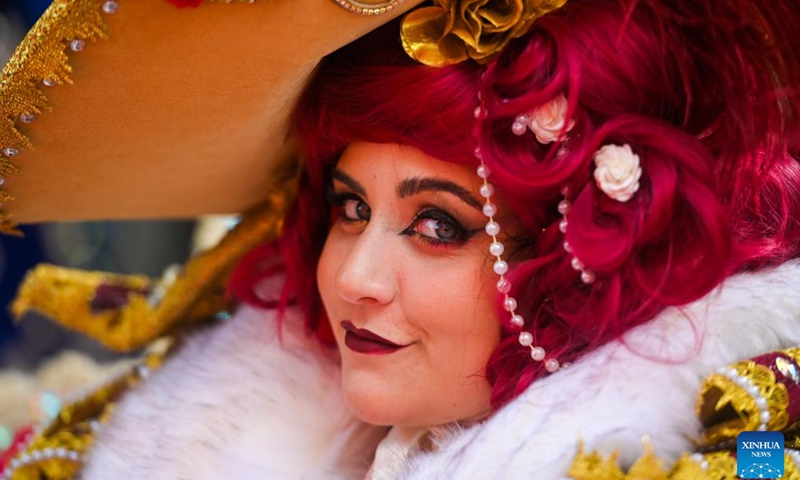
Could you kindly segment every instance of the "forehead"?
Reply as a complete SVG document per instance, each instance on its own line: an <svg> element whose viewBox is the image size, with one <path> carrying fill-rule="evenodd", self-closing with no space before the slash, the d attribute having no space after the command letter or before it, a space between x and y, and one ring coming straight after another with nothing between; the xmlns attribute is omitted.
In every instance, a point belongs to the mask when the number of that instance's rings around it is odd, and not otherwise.
<svg viewBox="0 0 800 480"><path fill-rule="evenodd" d="M378 180L397 183L408 178L419 177L433 177L446 179L459 184L471 190L477 191L481 183L474 171L474 167L448 162L431 156L414 147L406 145L362 142L354 142L346 148L337 165L338 169L342 170L363 182Z"/></svg>

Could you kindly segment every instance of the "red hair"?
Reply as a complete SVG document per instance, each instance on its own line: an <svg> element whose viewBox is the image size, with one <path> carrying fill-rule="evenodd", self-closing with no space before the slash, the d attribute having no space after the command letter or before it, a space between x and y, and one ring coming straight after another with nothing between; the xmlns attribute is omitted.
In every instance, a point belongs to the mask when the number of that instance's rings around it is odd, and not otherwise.
<svg viewBox="0 0 800 480"><path fill-rule="evenodd" d="M354 140L408 144L442 160L475 165L474 148L477 141L498 191L522 223L509 275L525 326L551 357L568 362L647 321L668 306L683 305L706 294L731 274L777 264L800 255L800 166L789 153L798 104L800 7L792 0L766 2L699 0L574 0L537 21L527 35L512 42L499 57L483 68L470 62L443 68L423 67L404 56L395 22L327 58L297 106L295 124L307 165L300 183L300 192L279 240L256 249L241 263L232 280L232 290L245 301L261 303L252 292L265 258L283 255L288 273L281 305L295 297L304 310L308 328L330 338L316 283L316 267L331 221L325 198L331 171L343 149ZM514 397L545 372L516 341L518 331L497 305L505 335L486 368L496 408ZM627 203L615 202L598 189L592 177L593 153L606 144L629 144L639 156L644 173L638 193ZM540 145L532 134L516 136L510 128L517 115L531 111L562 94L568 99L568 118L576 122L566 143ZM573 254L564 251L557 206L565 186L572 205L566 237ZM598 274L595 283L586 286L569 263L573 255ZM477 137L473 113L479 94L488 112Z"/></svg>

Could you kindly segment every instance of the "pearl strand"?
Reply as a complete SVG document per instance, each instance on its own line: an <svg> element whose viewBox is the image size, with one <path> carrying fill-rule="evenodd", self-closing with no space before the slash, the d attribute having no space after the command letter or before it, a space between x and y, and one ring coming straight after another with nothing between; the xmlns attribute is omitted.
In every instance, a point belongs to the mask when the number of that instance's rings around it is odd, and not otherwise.
<svg viewBox="0 0 800 480"><path fill-rule="evenodd" d="M503 307L511 316L511 323L516 327L521 329L524 325L524 318L516 312L517 306L517 300L508 294L512 285L505 275L508 271L508 263L501 258L506 248L498 238L500 227L494 218L497 213L497 206L491 202L491 198L494 193L494 187L487 181L491 173L483 161L480 149L476 147L475 156L481 161L476 172L482 183L479 189L480 195L486 200L482 208L483 213L488 219L485 229L486 233L492 237L492 242L489 247L489 253L494 257L493 270L499 277L496 288L503 296ZM562 367L556 358L546 358L546 352L544 348L533 344L533 335L527 331L521 331L518 337L519 343L523 346L530 348L531 358L536 361L544 361L544 368L552 374Z"/></svg>
<svg viewBox="0 0 800 480"><path fill-rule="evenodd" d="M568 189L565 187L562 191L562 193L565 197L558 205L558 212L563 216L559 224L559 231L566 236L568 224L567 214L571 211L572 205L566 197L568 193ZM572 268L581 272L581 281L586 284L590 284L594 282L596 277L595 273L589 269L579 260L577 256L572 255L571 264ZM564 249L567 253L572 253L572 249L568 241L565 239L562 245Z"/></svg>
<svg viewBox="0 0 800 480"><path fill-rule="evenodd" d="M722 367L717 370L716 373L727 378L747 393L754 401L759 411L758 418L759 424L756 430L761 431L766 431L771 418L768 406L768 401L761 391L758 386L753 383L749 378L739 373L735 368L729 367Z"/></svg>

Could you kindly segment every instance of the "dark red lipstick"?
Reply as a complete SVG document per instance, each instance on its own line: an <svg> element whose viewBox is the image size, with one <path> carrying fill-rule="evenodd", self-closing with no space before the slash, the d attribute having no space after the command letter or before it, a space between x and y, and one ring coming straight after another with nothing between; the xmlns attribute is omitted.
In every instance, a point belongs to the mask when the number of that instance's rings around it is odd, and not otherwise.
<svg viewBox="0 0 800 480"><path fill-rule="evenodd" d="M352 322L345 320L340 323L346 332L345 339L345 345L351 350L358 353L369 354L386 354L393 353L403 348L408 345L399 345L384 338L366 329L357 328Z"/></svg>

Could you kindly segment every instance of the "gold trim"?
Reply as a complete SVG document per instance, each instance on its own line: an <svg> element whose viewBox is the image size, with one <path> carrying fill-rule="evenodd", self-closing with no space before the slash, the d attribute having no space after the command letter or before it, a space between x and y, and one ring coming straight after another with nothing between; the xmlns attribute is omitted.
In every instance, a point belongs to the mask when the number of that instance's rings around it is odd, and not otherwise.
<svg viewBox="0 0 800 480"><path fill-rule="evenodd" d="M753 395L745 388L723 374L715 373L706 378L702 385L696 409L697 415L704 427L700 443L704 446L712 446L721 442L735 439L740 432L748 430L757 430L762 423L761 415L762 411ZM788 413L789 395L786 386L779 382L774 373L766 366L750 361L743 361L730 366L736 374L748 380L757 389L759 394L766 402L766 411L770 414L765 426L769 430L782 430L788 425Z"/></svg>
<svg viewBox="0 0 800 480"><path fill-rule="evenodd" d="M107 38L107 27L103 18L102 7L104 0L55 0L26 36L2 71L0 78L0 162L0 175L7 177L16 175L19 171L9 156L2 155L3 150L11 148L19 154L25 149L34 149L32 142L17 126L21 115L39 114L50 109L47 97L44 93L42 81L46 79L56 85L72 83L70 77L72 71L67 53L71 41L78 39L85 41L94 41ZM0 233L21 235L16 224L7 213L0 210ZM15 198L7 192L0 189L0 201L7 202Z"/></svg>

